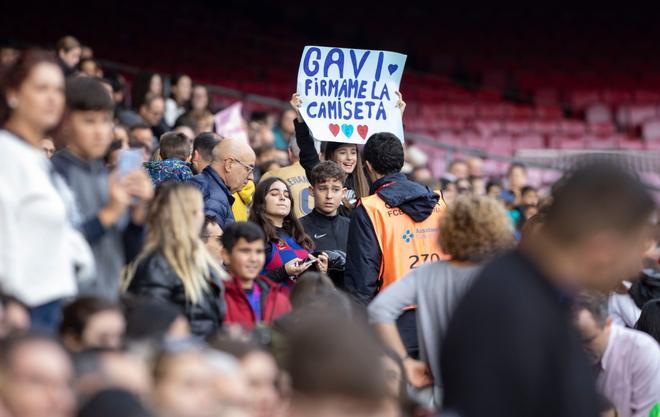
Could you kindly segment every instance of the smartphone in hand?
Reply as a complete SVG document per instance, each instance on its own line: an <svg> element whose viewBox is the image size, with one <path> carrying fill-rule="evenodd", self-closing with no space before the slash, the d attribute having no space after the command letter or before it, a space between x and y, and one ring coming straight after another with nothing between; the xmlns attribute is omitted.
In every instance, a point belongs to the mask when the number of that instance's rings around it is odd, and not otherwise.
<svg viewBox="0 0 660 417"><path fill-rule="evenodd" d="M306 258L300 266L304 268L306 268L318 262L318 258L314 259L312 259Z"/></svg>
<svg viewBox="0 0 660 417"><path fill-rule="evenodd" d="M122 150L119 156L117 164L117 169L120 176L124 176L130 173L143 167L143 159L144 153L142 149L126 149Z"/></svg>

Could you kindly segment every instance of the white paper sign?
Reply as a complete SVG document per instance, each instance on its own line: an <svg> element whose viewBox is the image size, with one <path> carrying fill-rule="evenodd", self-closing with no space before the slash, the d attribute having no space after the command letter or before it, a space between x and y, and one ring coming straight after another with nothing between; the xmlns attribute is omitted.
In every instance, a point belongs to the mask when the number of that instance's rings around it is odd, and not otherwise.
<svg viewBox="0 0 660 417"><path fill-rule="evenodd" d="M242 102L239 101L219 112L214 117L216 133L224 137L248 141L248 136L244 126L242 115Z"/></svg>
<svg viewBox="0 0 660 417"><path fill-rule="evenodd" d="M404 141L401 111L397 106L398 98L394 92L398 91L406 59L406 55L393 52L312 46L306 46L303 52L298 74L297 91L302 100L301 113L314 138L323 141L363 144L373 133L386 132L392 133Z"/></svg>

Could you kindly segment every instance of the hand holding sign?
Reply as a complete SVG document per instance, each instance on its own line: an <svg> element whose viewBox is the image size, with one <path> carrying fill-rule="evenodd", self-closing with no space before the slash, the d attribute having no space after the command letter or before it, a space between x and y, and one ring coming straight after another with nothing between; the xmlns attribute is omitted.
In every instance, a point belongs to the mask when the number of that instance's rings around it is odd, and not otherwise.
<svg viewBox="0 0 660 417"><path fill-rule="evenodd" d="M398 91L395 91L396 96L397 94L398 99L397 106L400 110L402 117L405 111L406 105L407 104L403 100L402 94Z"/></svg>
<svg viewBox="0 0 660 417"><path fill-rule="evenodd" d="M300 112L300 108L302 105L302 101L299 94L298 93L294 93L289 103L293 109L296 113L298 122L303 122L303 120L302 116Z"/></svg>
<svg viewBox="0 0 660 417"><path fill-rule="evenodd" d="M392 132L403 141L402 113L406 106L398 92L406 56L401 54L389 52L308 46L304 49L298 76L298 93L292 97L291 104L305 121L314 137L319 140L363 144L370 135L380 132Z"/></svg>

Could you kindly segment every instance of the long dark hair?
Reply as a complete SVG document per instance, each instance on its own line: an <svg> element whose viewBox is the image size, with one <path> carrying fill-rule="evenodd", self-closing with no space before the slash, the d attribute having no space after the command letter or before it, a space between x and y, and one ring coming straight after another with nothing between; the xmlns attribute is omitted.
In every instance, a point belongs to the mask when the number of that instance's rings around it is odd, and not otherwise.
<svg viewBox="0 0 660 417"><path fill-rule="evenodd" d="M140 107L144 104L146 97L150 90L151 81L154 76L160 76L160 74L154 72L148 71L143 71L137 75L132 85L131 92L131 101L133 110L139 111Z"/></svg>
<svg viewBox="0 0 660 417"><path fill-rule="evenodd" d="M358 199L369 196L370 185L364 171L363 159L362 158L361 153L357 145L351 145L355 147L357 152L356 159L356 165L354 171L348 176L351 176L353 180L353 188ZM335 146L326 146L324 153L324 159L327 161L334 161L334 154L340 147L349 145L351 144L338 144L340 145L332 144ZM344 205L347 207L352 208L348 201L344 201Z"/></svg>
<svg viewBox="0 0 660 417"><path fill-rule="evenodd" d="M280 238L275 227L266 216L266 196L274 183L279 181L284 184L287 190L291 204L291 209L288 215L284 218L283 229L294 238L297 243L307 250L311 250L315 247L312 239L306 234L303 227L295 215L293 210L294 204L293 196L289 187L284 180L277 177L271 177L260 182L257 187L254 195L252 208L250 213L249 220L260 226L264 231L269 241L276 242L280 240Z"/></svg>
<svg viewBox="0 0 660 417"><path fill-rule="evenodd" d="M36 49L29 49L20 54L16 62L8 67L0 69L0 126L4 125L11 116L12 110L8 105L6 95L9 90L18 90L28 77L34 68L43 63L48 63L57 66L58 62L53 52L34 48Z"/></svg>

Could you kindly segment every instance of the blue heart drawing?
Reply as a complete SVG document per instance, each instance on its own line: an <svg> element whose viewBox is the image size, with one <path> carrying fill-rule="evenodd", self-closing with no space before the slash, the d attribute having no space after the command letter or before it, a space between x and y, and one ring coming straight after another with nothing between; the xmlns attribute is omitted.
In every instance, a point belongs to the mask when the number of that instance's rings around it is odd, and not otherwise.
<svg viewBox="0 0 660 417"><path fill-rule="evenodd" d="M349 138L350 138L354 131L354 127L351 125L347 124L343 124L341 127L342 131L348 139Z"/></svg>
<svg viewBox="0 0 660 417"><path fill-rule="evenodd" d="M388 70L391 76L398 68L398 65L394 64L390 64L389 66L388 64Z"/></svg>

